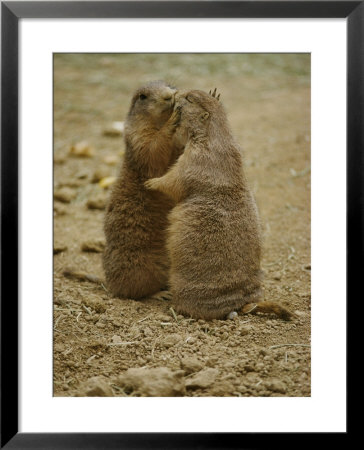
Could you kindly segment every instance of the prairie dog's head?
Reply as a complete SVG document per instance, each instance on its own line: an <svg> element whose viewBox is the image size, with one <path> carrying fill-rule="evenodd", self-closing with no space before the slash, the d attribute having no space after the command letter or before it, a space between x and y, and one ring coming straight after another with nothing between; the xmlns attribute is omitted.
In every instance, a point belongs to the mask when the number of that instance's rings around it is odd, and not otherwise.
<svg viewBox="0 0 364 450"><path fill-rule="evenodd" d="M224 126L226 122L226 118L224 110L218 98L199 90L191 90L187 91L178 91L175 97L175 108L180 108L181 112L181 117L178 131L179 139L187 141L191 137L207 137L214 132L213 128Z"/></svg>
<svg viewBox="0 0 364 450"><path fill-rule="evenodd" d="M135 118L148 121L148 123L160 129L168 119L173 111L176 89L163 81L153 81L138 89L133 96L128 116L128 119Z"/></svg>

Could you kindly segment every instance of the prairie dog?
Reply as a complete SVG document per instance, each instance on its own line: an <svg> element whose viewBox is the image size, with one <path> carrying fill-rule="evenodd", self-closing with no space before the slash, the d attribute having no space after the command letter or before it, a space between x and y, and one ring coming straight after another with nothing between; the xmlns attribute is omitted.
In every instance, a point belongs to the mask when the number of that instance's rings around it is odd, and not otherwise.
<svg viewBox="0 0 364 450"><path fill-rule="evenodd" d="M103 258L103 263L108 290L116 297L138 299L152 295L166 287L168 276L169 263L165 244L167 223L167 215L175 203L163 193L147 190L144 185L145 181L152 177L162 176L175 161L179 154L179 150L173 139L179 116L179 110L173 111L176 89L161 81L156 81L138 89L133 96L125 127L125 139L126 147L125 158L118 178L111 193L105 216L104 227L106 246Z"/></svg>
<svg viewBox="0 0 364 450"><path fill-rule="evenodd" d="M148 189L169 195L177 204L169 215L169 223L167 246L171 260L170 275L170 288L175 309L179 312L196 318L211 319L223 319L232 311L241 309L245 304L262 300L260 263L261 255L261 231L256 204L245 178L240 150L231 133L223 106L216 98L201 91L193 90L179 93L176 97L175 109L181 112L180 122L176 135L181 142L185 141L186 145L184 151L173 166L164 176L145 181Z"/></svg>

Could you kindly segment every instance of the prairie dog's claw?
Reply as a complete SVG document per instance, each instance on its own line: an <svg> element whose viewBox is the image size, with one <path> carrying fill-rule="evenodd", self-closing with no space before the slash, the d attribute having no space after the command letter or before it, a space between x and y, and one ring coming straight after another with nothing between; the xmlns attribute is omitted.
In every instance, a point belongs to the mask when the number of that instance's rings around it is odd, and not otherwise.
<svg viewBox="0 0 364 450"><path fill-rule="evenodd" d="M156 189L156 185L158 184L156 180L157 179L150 179L146 181L145 180L144 185L145 187L150 190Z"/></svg>

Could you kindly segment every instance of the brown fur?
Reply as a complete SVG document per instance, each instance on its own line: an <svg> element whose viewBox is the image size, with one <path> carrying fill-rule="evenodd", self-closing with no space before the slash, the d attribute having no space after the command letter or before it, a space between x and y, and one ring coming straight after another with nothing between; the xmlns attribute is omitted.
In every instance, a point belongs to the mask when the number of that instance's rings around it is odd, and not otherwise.
<svg viewBox="0 0 364 450"><path fill-rule="evenodd" d="M181 109L180 125L176 133L181 141L187 141L184 152L173 167L162 177L150 180L146 184L147 188L168 194L178 203L169 216L170 224L167 244L171 258L170 285L175 309L181 313L204 319L225 318L231 311L240 309L247 303L260 301L262 295L260 262L261 254L261 233L256 204L244 176L241 153L231 134L224 109L217 99L201 91L179 93L175 109Z"/></svg>
<svg viewBox="0 0 364 450"><path fill-rule="evenodd" d="M178 157L178 149L172 140L179 117L178 111L173 112L175 90L163 82L153 82L138 90L133 96L125 127L125 136L126 148L125 159L118 179L114 186L107 208L104 225L106 244L103 261L107 287L114 296L137 299L151 295L163 289L167 284L169 264L165 245L167 221L167 215L174 204L164 193L148 191L143 184L148 178L162 176Z"/></svg>

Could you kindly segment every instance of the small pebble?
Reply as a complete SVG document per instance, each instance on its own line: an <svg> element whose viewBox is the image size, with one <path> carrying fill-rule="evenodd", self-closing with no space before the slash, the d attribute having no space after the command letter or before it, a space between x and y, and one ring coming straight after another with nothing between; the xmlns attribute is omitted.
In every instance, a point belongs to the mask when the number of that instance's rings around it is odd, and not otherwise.
<svg viewBox="0 0 364 450"><path fill-rule="evenodd" d="M68 187L62 187L54 192L54 199L59 201L63 203L70 203L76 196L76 192L72 189Z"/></svg>
<svg viewBox="0 0 364 450"><path fill-rule="evenodd" d="M80 157L89 157L93 156L93 150L91 146L89 145L87 141L82 141L80 142L75 144L70 147L69 151L70 155Z"/></svg>
<svg viewBox="0 0 364 450"><path fill-rule="evenodd" d="M282 393L282 394L286 393L287 389L285 383L277 379L271 379L270 381L266 382L266 388L273 392Z"/></svg>
<svg viewBox="0 0 364 450"><path fill-rule="evenodd" d="M114 344L118 344L122 343L122 340L120 336L118 335L113 335L112 338L112 343Z"/></svg>
<svg viewBox="0 0 364 450"><path fill-rule="evenodd" d="M64 164L65 160L66 160L64 156L63 155L61 156L55 156L53 160L54 164Z"/></svg>
<svg viewBox="0 0 364 450"><path fill-rule="evenodd" d="M60 216L65 215L67 212L67 207L61 204L54 204L53 211L54 209L54 214Z"/></svg>
<svg viewBox="0 0 364 450"><path fill-rule="evenodd" d="M105 247L105 241L102 239L98 239L96 240L88 240L83 242L81 248L82 251L87 252L101 253L104 251Z"/></svg>
<svg viewBox="0 0 364 450"><path fill-rule="evenodd" d="M239 314L235 311L230 312L227 316L227 319L230 320L234 320L238 315Z"/></svg>
<svg viewBox="0 0 364 450"><path fill-rule="evenodd" d="M103 178L98 182L99 186L105 189L109 188L111 186L115 183L116 179L116 177L112 176L104 178Z"/></svg>
<svg viewBox="0 0 364 450"><path fill-rule="evenodd" d="M130 368L118 377L116 384L123 388L125 392L129 393L130 392L136 393L142 396L153 397L172 397L185 395L184 372L180 370L174 371L165 367L157 367L155 368Z"/></svg>
<svg viewBox="0 0 364 450"><path fill-rule="evenodd" d="M195 357L185 357L180 360L181 367L187 374L194 373L200 371L203 367L203 363L200 361Z"/></svg>
<svg viewBox="0 0 364 450"><path fill-rule="evenodd" d="M178 342L182 342L182 337L178 334L174 333L169 335L163 340L162 345L167 348L172 347L178 343Z"/></svg>
<svg viewBox="0 0 364 450"><path fill-rule="evenodd" d="M186 379L186 388L189 389L207 388L213 384L219 373L219 370L214 368L208 368L201 371L194 375L190 378Z"/></svg>
<svg viewBox="0 0 364 450"><path fill-rule="evenodd" d="M67 246L63 244L56 243L54 244L53 253L55 255L61 253L67 250L68 247Z"/></svg>
<svg viewBox="0 0 364 450"><path fill-rule="evenodd" d="M102 179L107 178L110 176L110 170L104 167L101 167L94 171L91 181L93 183L97 183L101 181Z"/></svg>
<svg viewBox="0 0 364 450"><path fill-rule="evenodd" d="M114 155L108 155L102 159L107 164L113 166L118 164L119 160L118 156Z"/></svg>
<svg viewBox="0 0 364 450"><path fill-rule="evenodd" d="M107 199L103 196L96 196L96 197L89 199L86 204L87 208L93 210L104 210L106 207Z"/></svg>
<svg viewBox="0 0 364 450"><path fill-rule="evenodd" d="M111 388L107 382L101 377L93 377L82 383L80 387L78 396L101 397L106 397L113 396L113 392Z"/></svg>
<svg viewBox="0 0 364 450"><path fill-rule="evenodd" d="M104 137L105 136L114 137L118 137L123 135L124 129L124 122L118 121L114 121L116 122L112 122L103 132Z"/></svg>

